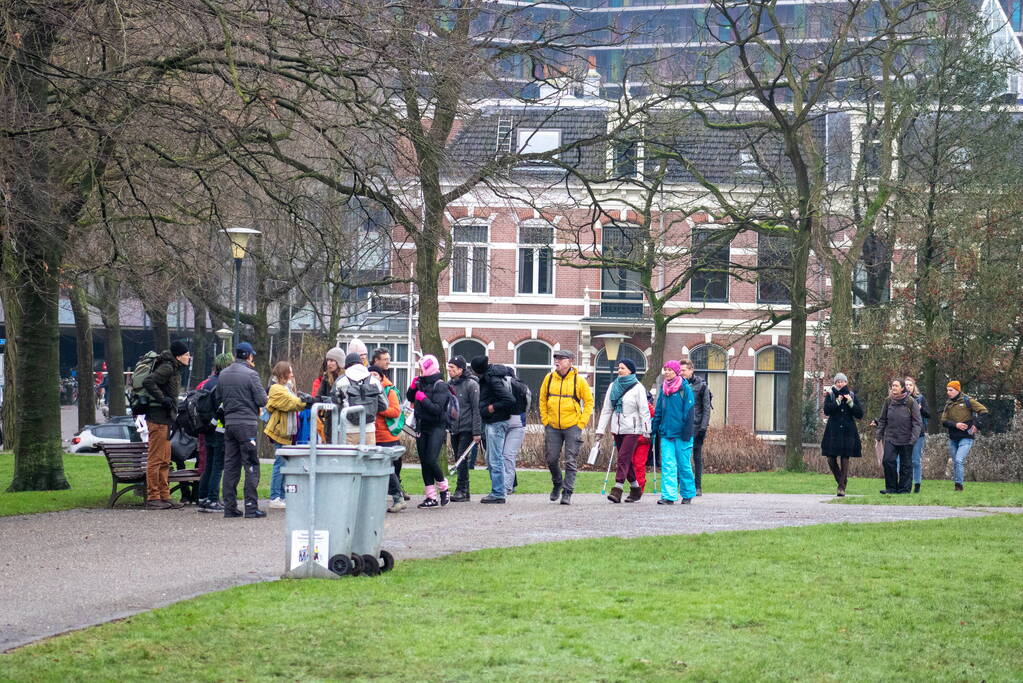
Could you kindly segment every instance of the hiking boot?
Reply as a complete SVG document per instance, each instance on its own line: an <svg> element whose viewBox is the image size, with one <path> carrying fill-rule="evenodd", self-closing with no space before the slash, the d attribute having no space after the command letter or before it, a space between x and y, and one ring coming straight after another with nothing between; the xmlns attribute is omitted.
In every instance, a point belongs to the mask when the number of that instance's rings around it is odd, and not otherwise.
<svg viewBox="0 0 1023 683"><path fill-rule="evenodd" d="M417 507L421 509L431 508L435 508L440 506L440 502L436 499L430 498L425 498Z"/></svg>
<svg viewBox="0 0 1023 683"><path fill-rule="evenodd" d="M921 484L918 482L919 483L915 483L913 489L913 493L919 493L920 491Z"/></svg>
<svg viewBox="0 0 1023 683"><path fill-rule="evenodd" d="M179 502L172 499L163 499L163 502L167 503L170 509L180 509L184 507L184 503Z"/></svg>
<svg viewBox="0 0 1023 683"><path fill-rule="evenodd" d="M682 498L681 500L681 504L683 504L687 505L692 503L692 498Z"/></svg>
<svg viewBox="0 0 1023 683"><path fill-rule="evenodd" d="M159 499L154 499L146 502L144 506L146 510L164 510L171 509L174 507L168 503L170 502Z"/></svg>
<svg viewBox="0 0 1023 683"><path fill-rule="evenodd" d="M623 491L623 489L619 487L614 487L608 495L607 498L609 501L616 504L621 503L621 499Z"/></svg>
<svg viewBox="0 0 1023 683"><path fill-rule="evenodd" d="M896 492L893 490L887 489L883 489L885 490L880 490L879 493L886 495L893 494Z"/></svg>
<svg viewBox="0 0 1023 683"><path fill-rule="evenodd" d="M496 496L492 494L489 494L480 500L481 503L486 504L502 504L506 503L505 498Z"/></svg>
<svg viewBox="0 0 1023 683"><path fill-rule="evenodd" d="M242 511L237 508L230 509L225 507L224 512L224 518L238 518L243 517Z"/></svg>
<svg viewBox="0 0 1023 683"><path fill-rule="evenodd" d="M450 499L449 493L446 489L439 492L440 498L440 505L443 506L447 505Z"/></svg>
<svg viewBox="0 0 1023 683"><path fill-rule="evenodd" d="M961 483L955 483L954 488L955 491L963 491L964 489L963 484Z"/></svg>
<svg viewBox="0 0 1023 683"><path fill-rule="evenodd" d="M675 501L662 498L657 501L658 506L659 505L674 505Z"/></svg>
<svg viewBox="0 0 1023 683"><path fill-rule="evenodd" d="M570 505L571 503L572 491L566 490L562 491L560 505Z"/></svg>
<svg viewBox="0 0 1023 683"><path fill-rule="evenodd" d="M643 491L642 487L636 486L630 486L630 491L629 495L625 500L626 503L631 503L638 502L641 498Z"/></svg>
<svg viewBox="0 0 1023 683"><path fill-rule="evenodd" d="M400 497L398 500L394 500L391 505L387 509L387 513L397 513L403 510L407 507L406 503Z"/></svg>
<svg viewBox="0 0 1023 683"><path fill-rule="evenodd" d="M455 493L450 499L451 502L470 502L470 495L467 491L458 489Z"/></svg>
<svg viewBox="0 0 1023 683"><path fill-rule="evenodd" d="M246 509L244 515L245 518L264 518L268 514L257 507L256 508Z"/></svg>
<svg viewBox="0 0 1023 683"><path fill-rule="evenodd" d="M551 491L550 496L550 501L554 502L558 500L563 488L562 484L554 484Z"/></svg>

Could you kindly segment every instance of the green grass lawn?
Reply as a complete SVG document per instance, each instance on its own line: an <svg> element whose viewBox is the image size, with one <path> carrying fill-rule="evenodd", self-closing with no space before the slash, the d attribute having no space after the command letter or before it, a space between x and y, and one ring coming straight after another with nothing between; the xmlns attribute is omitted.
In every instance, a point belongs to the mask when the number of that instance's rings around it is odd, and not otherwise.
<svg viewBox="0 0 1023 683"><path fill-rule="evenodd" d="M308 580L249 585L201 597L138 616L63 636L1 656L5 680L46 681L79 680L418 680L634 681L639 680L935 680L1006 681L1023 679L1023 515L997 515L992 517L888 524L840 525L637 539L608 538L491 550L398 564L394 572L375 579Z"/></svg>
<svg viewBox="0 0 1023 683"><path fill-rule="evenodd" d="M75 508L105 506L110 492L110 476L104 457L88 455L65 455L65 471L72 488L67 491L10 493L4 491L13 474L13 455L4 452L0 457L0 516L45 512ZM878 492L883 486L882 479L852 478L846 488L850 497L835 500L847 503L1023 507L1023 483L967 483L964 492L954 493L949 481L925 481L920 495L882 496ZM742 474L704 475L703 488L706 493L793 493L833 495L835 488L832 476L813 473L788 473L780 471ZM521 471L517 493L550 493L550 477L546 471ZM577 492L595 493L600 491L604 480L604 472L579 472L576 485ZM489 478L485 469L476 469L471 474L472 494L483 495L489 491ZM423 494L419 470L410 469L402 475L406 490L415 497ZM261 469L260 496L265 498L269 496L270 465L264 464ZM141 505L142 501L130 493L118 500L118 506ZM651 490L653 478L648 474L647 491Z"/></svg>

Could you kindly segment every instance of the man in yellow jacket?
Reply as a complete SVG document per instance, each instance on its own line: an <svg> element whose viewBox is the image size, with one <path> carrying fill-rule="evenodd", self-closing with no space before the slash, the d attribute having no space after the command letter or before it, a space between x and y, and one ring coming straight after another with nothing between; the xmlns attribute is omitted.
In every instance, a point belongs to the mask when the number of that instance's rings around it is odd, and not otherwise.
<svg viewBox="0 0 1023 683"><path fill-rule="evenodd" d="M594 407L593 395L588 384L573 366L574 355L570 350L554 351L555 369L545 377L540 388L539 405L541 421L544 426L546 462L551 473L553 488L549 499L553 502L560 500L562 505L570 505L577 471L577 460L582 441L582 430L589 423ZM560 465L562 449L565 457L565 471L563 477Z"/></svg>

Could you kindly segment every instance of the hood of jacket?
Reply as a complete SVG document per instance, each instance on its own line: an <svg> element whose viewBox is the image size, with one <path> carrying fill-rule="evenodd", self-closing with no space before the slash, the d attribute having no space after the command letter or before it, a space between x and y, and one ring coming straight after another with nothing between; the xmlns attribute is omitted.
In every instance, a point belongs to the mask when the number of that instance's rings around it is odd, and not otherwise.
<svg viewBox="0 0 1023 683"><path fill-rule="evenodd" d="M348 378L349 380L358 382L366 379L370 375L368 368L360 363L351 366L344 371L344 376Z"/></svg>

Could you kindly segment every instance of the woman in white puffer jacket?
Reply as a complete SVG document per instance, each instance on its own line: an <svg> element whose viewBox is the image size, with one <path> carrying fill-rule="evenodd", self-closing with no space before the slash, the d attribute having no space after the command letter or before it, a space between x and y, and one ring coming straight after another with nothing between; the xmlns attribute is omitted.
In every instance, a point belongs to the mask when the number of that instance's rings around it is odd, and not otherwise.
<svg viewBox="0 0 1023 683"><path fill-rule="evenodd" d="M617 366L618 377L612 383L605 395L596 433L598 438L602 437L606 429L610 428L618 454L618 458L614 486L607 499L614 503L620 503L625 482L628 481L631 490L639 490L633 461L633 457L641 436L649 436L651 429L651 416L645 388L639 383L634 362L628 359L619 362Z"/></svg>

